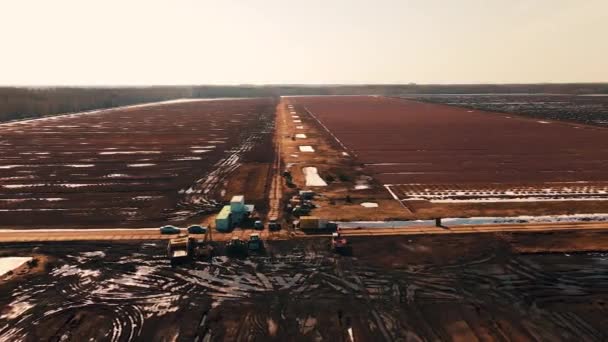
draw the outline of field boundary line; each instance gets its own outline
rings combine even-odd
[[[412,209],[405,204],[403,200],[402,200],[393,192],[391,188],[390,187],[394,184],[383,184],[383,186],[390,194],[393,198],[394,199],[400,203],[403,208],[407,210],[410,214],[414,214],[413,213]]]
[[[356,157],[356,153],[355,153],[346,147],[322,122],[305,106],[303,106],[304,110],[324,129],[327,133],[331,135],[334,139],[342,148],[346,152],[350,154],[355,157]]]

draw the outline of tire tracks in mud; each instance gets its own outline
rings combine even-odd
[[[578,311],[558,309],[562,302],[587,300],[588,296],[608,296],[608,271],[607,264],[585,262],[581,259],[569,266],[568,257],[561,255],[516,255],[508,259],[490,253],[468,260],[454,260],[455,264],[440,266],[430,264],[395,269],[379,267],[360,262],[356,257],[343,257],[308,247],[298,247],[271,257],[259,256],[242,259],[215,258],[210,262],[197,261],[189,266],[173,268],[159,252],[163,250],[162,244],[144,244],[134,251],[111,253],[111,247],[91,253],[89,245],[81,250],[72,250],[44,277],[30,278],[11,293],[6,306],[25,308],[15,319],[0,318],[0,342],[26,339],[34,333],[41,334],[38,327],[65,326],[49,332],[59,337],[83,330],[83,321],[98,316],[112,318],[107,340],[130,341],[140,339],[156,329],[175,328],[169,324],[183,324],[175,332],[202,342],[218,336],[236,336],[240,338],[268,337],[274,330],[278,337],[296,333],[301,326],[293,312],[283,313],[286,305],[311,300],[335,304],[346,313],[337,319],[343,324],[328,330],[338,330],[344,340],[350,339],[348,329],[352,327],[354,336],[370,336],[386,340],[448,338],[453,331],[445,329],[446,320],[454,317],[478,337],[508,338],[514,328],[525,336],[556,336],[556,330],[591,341],[599,341],[607,336]],[[227,315],[242,314],[245,319],[238,318],[239,326],[229,332],[217,312]],[[185,311],[193,316],[191,321],[183,321]],[[452,310],[445,316],[436,313],[444,310]],[[326,325],[317,331],[328,332]],[[590,255],[595,260],[606,257]],[[557,268],[551,267],[558,262],[562,263]]]

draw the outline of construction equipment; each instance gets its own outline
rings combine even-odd
[[[194,257],[200,259],[209,259],[213,256],[214,248],[211,243],[212,239],[212,229],[205,229],[205,232],[203,238],[198,237],[202,234],[194,233],[189,236],[192,246],[194,246]],[[199,229],[194,229],[197,231]]]
[[[331,247],[334,252],[341,254],[347,254],[351,248],[349,247],[347,239],[341,236],[340,233],[334,232],[336,233],[332,233],[331,243]]]
[[[281,229],[281,227],[279,223],[278,222],[277,218],[273,218],[275,217],[271,218],[270,219],[268,225],[269,230],[272,231],[277,231]]]
[[[247,255],[248,247],[246,243],[242,241],[239,237],[234,236],[226,245],[226,254],[232,256],[245,256]]]
[[[260,220],[256,220],[254,223],[254,229],[260,230],[264,229],[264,226],[262,221]]]
[[[248,245],[248,249],[251,251],[258,251],[263,249],[263,242],[260,237],[258,233],[252,233],[249,238]]]
[[[169,240],[167,248],[168,257],[169,257],[172,265],[187,260],[189,256],[190,246],[190,242],[189,238],[183,237],[175,238]]]

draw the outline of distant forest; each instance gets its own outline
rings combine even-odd
[[[349,95],[372,94],[392,96],[399,96],[411,94],[464,94],[487,93],[550,93],[573,94],[608,94],[608,83],[596,83],[592,84],[519,84],[497,85],[418,85],[414,84],[400,85],[320,85],[316,86],[298,85],[252,86],[247,85],[233,86],[168,86],[132,87],[0,87],[0,122],[58,114],[75,112],[183,98],[251,97],[290,95]]]

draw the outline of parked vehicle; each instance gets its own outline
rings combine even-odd
[[[180,234],[181,230],[177,227],[170,225],[165,225],[160,228],[160,233],[164,235],[165,235],[172,234],[170,235],[176,234]]]
[[[268,226],[269,230],[272,231],[277,231],[281,229],[281,227],[277,220],[275,219],[270,219]]]
[[[187,230],[189,234],[206,234],[207,232],[207,227],[206,227],[199,225],[192,225],[188,227]]]

